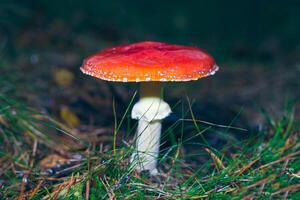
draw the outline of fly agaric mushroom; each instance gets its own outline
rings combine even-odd
[[[135,150],[131,158],[131,162],[136,164],[135,168],[139,171],[148,170],[153,175],[157,174],[157,159],[159,151],[161,128],[161,121],[168,116],[171,112],[170,106],[162,98],[160,82],[179,81],[189,81],[212,75],[219,69],[212,57],[203,50],[194,47],[168,44],[158,42],[146,41],[137,43],[110,48],[105,49],[85,59],[80,69],[84,73],[107,81],[126,82],[141,82],[140,89],[140,99],[133,107],[131,117],[138,120],[138,125],[136,133],[136,143]]]

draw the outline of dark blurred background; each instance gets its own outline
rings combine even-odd
[[[64,119],[63,110],[78,119],[83,124],[91,124],[95,126],[110,126],[113,118],[111,105],[113,97],[117,100],[119,115],[123,114],[133,93],[137,88],[137,84],[120,84],[108,83],[82,74],[79,70],[82,60],[87,56],[105,47],[145,40],[151,40],[197,46],[207,50],[216,60],[221,69],[215,76],[188,83],[167,84],[165,99],[173,105],[180,101],[186,103],[186,96],[195,101],[193,109],[198,119],[227,125],[232,124],[255,130],[263,127],[264,121],[260,111],[265,109],[274,118],[281,116],[285,109],[286,104],[293,104],[299,109],[300,33],[300,1],[287,0],[283,1],[253,0],[241,1],[237,0],[227,1],[214,0],[206,1],[197,0],[181,1],[157,1],[117,0],[111,1],[89,0],[64,0],[41,1],[33,0],[22,1],[10,0],[0,0],[0,60],[1,86],[0,91],[17,97],[53,116]],[[177,106],[175,114],[181,112],[181,107]]]
[[[42,0],[37,1],[31,0],[23,1],[1,0],[1,31],[4,37],[12,38],[18,36],[28,29],[44,32],[48,35],[56,31],[57,39],[64,39],[66,43],[82,34],[99,38],[99,43],[103,40],[113,43],[130,42],[148,39],[184,44],[199,45],[207,49],[216,56],[219,61],[228,60],[234,58],[240,60],[246,57],[250,60],[269,61],[279,60],[278,56],[289,55],[288,59],[296,59],[299,48],[300,18],[299,13],[300,2],[295,0],[279,1],[258,0],[246,1],[221,1],[217,0],[205,1],[182,1],[178,0],[170,1],[140,1],[134,0],[130,1],[118,0],[112,1],[90,0],[86,1],[72,0],[61,1],[57,0],[50,1]],[[36,45],[38,47],[44,47],[44,44]],[[96,50],[101,48],[98,43]]]

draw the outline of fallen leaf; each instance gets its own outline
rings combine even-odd
[[[70,86],[72,83],[74,79],[74,74],[70,71],[66,69],[56,69],[53,74],[55,82],[60,86],[65,87]]]
[[[4,125],[4,126],[8,127],[8,124],[4,117],[5,116],[0,115],[0,124]]]
[[[55,167],[58,165],[62,165],[67,163],[68,161],[68,159],[62,156],[55,154],[51,154],[47,156],[39,162],[39,166],[42,168],[47,169]]]
[[[69,127],[74,128],[78,127],[78,126],[80,122],[80,121],[76,114],[69,109],[68,107],[64,106],[63,106],[60,111],[60,116],[63,120]]]

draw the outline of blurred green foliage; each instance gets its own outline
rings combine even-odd
[[[228,1],[212,0],[208,1],[196,0],[184,1],[180,0],[166,1],[154,0],[150,1],[126,0],[105,1],[101,0],[68,0],[64,1],[56,0],[49,1],[43,0],[38,1],[34,0],[20,1],[1,0],[0,12],[2,16],[0,25],[7,33],[12,34],[21,30],[25,27],[32,26],[42,28],[56,20],[63,21],[65,26],[77,32],[94,32],[110,42],[146,40],[158,40],[175,43],[195,44],[220,54],[219,59],[224,59],[234,51],[241,54],[255,54],[256,50],[267,51],[278,51],[291,52],[299,48],[298,38],[300,33],[299,1],[291,0],[282,1],[254,0],[240,1],[236,0]]]

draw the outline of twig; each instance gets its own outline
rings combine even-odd
[[[38,192],[44,181],[42,180],[40,181],[39,182],[35,188],[29,192],[29,198],[30,200],[33,196],[34,198],[34,195]]]
[[[244,171],[248,170],[251,166],[259,160],[259,158],[256,159],[245,165],[238,171],[234,172],[237,173],[239,174],[237,175],[241,175]]]
[[[285,200],[287,200],[289,192],[290,191],[286,191],[283,198]]]
[[[262,194],[263,190],[265,186],[265,183],[263,183],[260,188],[258,193],[259,195]]]
[[[246,189],[250,189],[259,185],[264,184],[268,181],[269,178],[265,178],[253,184],[246,187]]]
[[[21,185],[21,190],[20,194],[17,199],[18,200],[23,200],[24,199],[25,200],[25,195],[26,185],[28,181],[27,176],[27,174],[23,177]]]
[[[281,171],[285,171],[288,165],[289,161],[289,159],[287,159],[284,164],[281,170]]]
[[[243,197],[242,200],[252,200],[253,198],[253,194],[249,194],[249,195]]]
[[[90,188],[90,180],[87,180],[86,185],[86,200],[90,199],[89,198]]]
[[[290,158],[296,156],[300,154],[300,150],[295,152],[294,152],[287,155],[277,160],[261,166],[257,169],[262,169],[270,166],[281,162]]]
[[[38,141],[35,137],[33,145],[32,150],[31,160],[29,166],[32,167],[33,167],[33,166],[35,162],[34,163],[36,154],[38,143]]]
[[[300,184],[294,184],[296,185],[291,185],[281,189],[271,194],[271,196],[277,195],[284,192],[292,191],[300,189]]]

